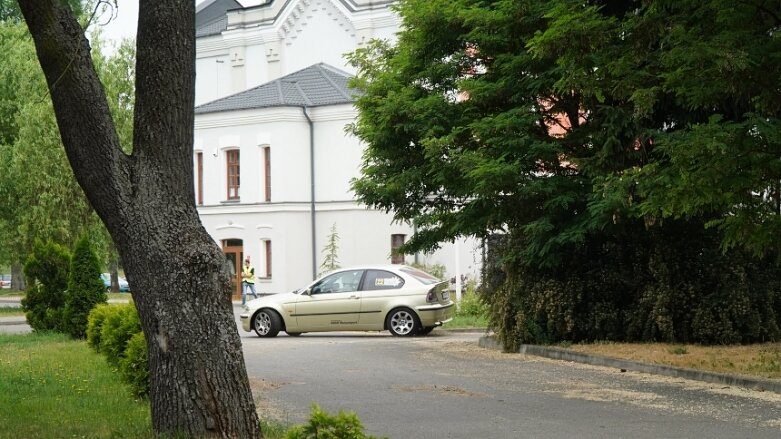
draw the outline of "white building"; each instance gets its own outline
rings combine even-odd
[[[244,255],[250,255],[258,277],[258,292],[281,293],[305,285],[319,273],[332,226],[338,231],[338,258],[341,265],[398,262],[445,265],[450,277],[459,273],[476,278],[480,267],[481,250],[475,239],[445,245],[432,255],[392,255],[392,250],[413,233],[411,225],[392,223],[392,216],[356,203],[349,181],[358,175],[364,145],[343,130],[357,115],[352,103],[354,93],[346,85],[351,74],[342,54],[355,50],[371,38],[393,38],[400,21],[389,8],[390,1],[350,0],[267,0],[259,5],[246,8],[234,0],[208,0],[197,8],[197,31],[195,147],[194,171],[198,209],[204,226],[238,268]]]

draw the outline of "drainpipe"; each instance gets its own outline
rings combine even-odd
[[[316,237],[315,184],[314,130],[313,123],[308,113],[308,107],[302,106],[303,113],[307,120],[309,126],[310,138],[310,171],[311,193],[310,209],[311,211],[311,231],[312,279],[317,278],[316,243]]]

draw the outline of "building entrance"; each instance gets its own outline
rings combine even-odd
[[[232,272],[233,299],[241,299],[241,273],[243,257],[243,241],[240,239],[227,239],[222,241],[222,249],[233,269]]]

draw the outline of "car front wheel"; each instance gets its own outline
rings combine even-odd
[[[266,309],[261,309],[253,316],[253,329],[259,337],[275,337],[279,332],[281,328],[281,323],[280,318],[275,311]]]
[[[414,312],[407,308],[400,308],[392,311],[388,315],[386,321],[386,325],[393,336],[411,336],[417,333],[421,325],[417,316]]]

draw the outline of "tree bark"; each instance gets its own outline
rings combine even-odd
[[[123,262],[148,345],[150,376],[150,398],[153,427],[158,433],[179,433],[201,437],[261,437],[232,308],[230,280],[223,253],[203,228],[195,206],[192,169],[195,56],[194,2],[190,0],[141,0],[137,41],[136,98],[133,152],[129,156],[122,152],[103,90],[91,60],[89,42],[67,6],[59,0],[20,0],[21,9],[35,42],[38,57],[48,83],[63,144],[77,180],[113,238]]]

